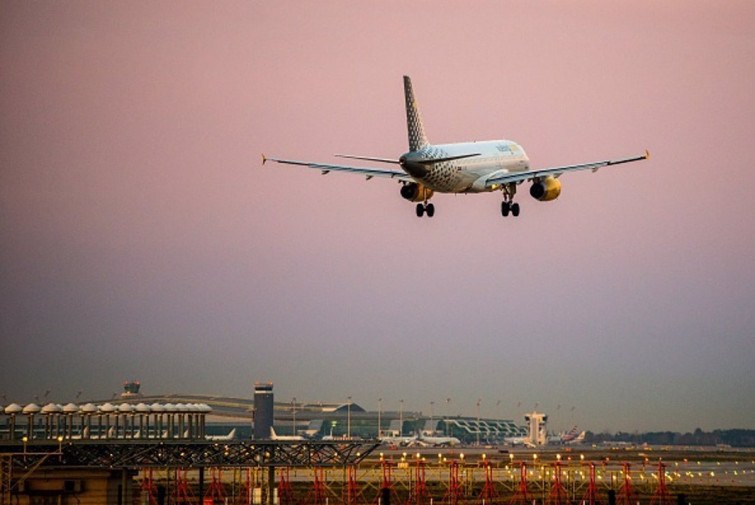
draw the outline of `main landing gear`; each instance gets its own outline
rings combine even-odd
[[[501,204],[501,213],[503,217],[507,217],[510,214],[516,218],[520,213],[520,207],[518,203],[513,202],[513,198],[516,193],[516,184],[508,184],[503,187],[503,200]]]
[[[503,217],[507,217],[510,214],[516,218],[520,213],[520,207],[518,203],[503,201],[501,205],[501,213]]]
[[[433,218],[435,211],[433,203],[418,203],[416,207],[416,215],[421,218],[426,213],[429,218]]]

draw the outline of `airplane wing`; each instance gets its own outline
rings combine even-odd
[[[505,184],[516,183],[541,177],[552,176],[558,177],[563,173],[590,169],[594,172],[603,167],[608,166],[644,160],[649,158],[649,152],[646,150],[645,154],[631,157],[612,160],[607,160],[589,163],[548,168],[523,172],[499,173],[492,174],[486,181],[486,186],[489,187]]]
[[[320,170],[324,176],[332,171],[337,172],[344,172],[353,173],[365,176],[368,181],[374,177],[383,177],[396,179],[402,181],[410,182],[414,180],[403,170],[391,170],[370,168],[339,165],[335,165],[302,161],[288,160],[266,157],[263,153],[262,157],[263,161],[263,165],[268,161],[272,161],[283,164],[299,165]]]

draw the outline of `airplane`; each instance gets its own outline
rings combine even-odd
[[[335,440],[333,433],[334,429],[332,425],[330,431],[328,435],[322,435],[320,438],[320,440],[327,441],[331,441]]]
[[[551,436],[547,438],[548,443],[563,444],[574,444],[583,441],[587,432],[583,431],[578,434],[576,424],[570,431],[566,433],[562,433],[558,435]]]
[[[565,444],[575,444],[584,441],[586,435],[586,431],[582,431],[579,433],[577,433],[577,426],[574,426],[571,431],[565,434],[561,437],[561,442]]]
[[[297,435],[277,435],[273,427],[271,425],[270,430],[270,439],[278,441],[303,441],[305,437]]]
[[[418,436],[380,436],[379,440],[381,444],[386,445],[393,447],[405,447],[412,446],[418,440]]]
[[[205,439],[213,441],[228,441],[236,439],[236,428],[232,428],[227,435],[205,435]]]
[[[561,433],[558,437],[559,441],[564,442],[572,440],[576,438],[577,434],[577,429],[579,428],[575,424],[569,432],[565,433]]]
[[[415,442],[419,445],[427,447],[452,447],[460,444],[461,442],[458,438],[450,436],[430,436],[419,434]]]
[[[520,445],[530,448],[535,448],[536,446],[532,441],[529,436],[521,436],[517,437],[505,437],[504,442],[514,447]]]
[[[332,425],[330,431],[328,435],[323,435],[320,439],[320,440],[325,441],[334,441],[336,440],[346,438],[344,437],[337,437],[333,435],[334,428]]]
[[[533,170],[522,146],[510,140],[500,140],[432,145],[427,138],[409,75],[403,77],[409,146],[409,151],[401,155],[398,159],[337,154],[336,157],[399,165],[399,169],[382,169],[292,160],[262,156],[262,165],[271,160],[281,164],[300,165],[319,170],[325,175],[331,172],[344,172],[362,175],[368,180],[377,177],[395,179],[401,183],[400,196],[416,204],[416,215],[433,217],[435,213],[434,204],[428,202],[435,193],[480,193],[501,191],[503,199],[501,206],[501,216],[519,216],[521,206],[514,200],[519,184],[531,182],[529,193],[535,199],[541,201],[553,201],[561,194],[561,184],[558,179],[562,174],[573,171],[590,170],[594,172],[603,167],[649,159],[649,151],[637,156]]]

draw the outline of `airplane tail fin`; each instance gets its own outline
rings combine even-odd
[[[411,80],[409,76],[404,76],[404,86],[406,106],[407,124],[409,145],[410,151],[418,151],[429,144],[425,134],[423,125],[417,104],[414,95]]]

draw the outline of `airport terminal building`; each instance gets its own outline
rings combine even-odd
[[[353,402],[331,403],[319,402],[315,403],[285,402],[274,401],[272,383],[256,383],[253,398],[242,398],[195,394],[142,395],[139,391],[139,382],[131,381],[124,384],[124,392],[119,398],[92,402],[96,405],[108,403],[115,406],[125,403],[136,405],[140,404],[183,405],[206,405],[212,409],[206,416],[205,433],[210,436],[224,436],[234,430],[234,438],[268,438],[269,426],[274,426],[276,435],[281,436],[301,435],[309,438],[344,437],[374,438],[385,435],[404,436],[420,433],[427,435],[436,434],[456,437],[464,443],[501,443],[505,437],[517,437],[526,435],[526,428],[518,425],[511,420],[462,417],[430,416],[414,411],[368,411]]]

